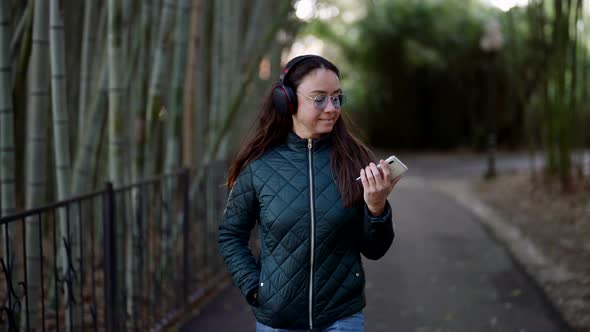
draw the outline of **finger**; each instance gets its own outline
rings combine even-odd
[[[365,169],[361,169],[360,172],[361,181],[364,189],[368,188],[369,186],[368,180],[366,174]]]
[[[375,177],[373,173],[373,171],[370,165],[365,168],[365,171],[367,178],[369,186],[369,188],[373,188],[376,186],[376,182]]]
[[[381,170],[383,174],[383,178],[385,182],[385,183],[389,183],[392,181],[391,172],[388,166],[384,160],[380,160]]]
[[[377,165],[373,163],[370,163],[369,167],[370,167],[373,173],[373,175],[375,179],[376,184],[381,184],[383,180],[382,181],[382,177],[381,173],[377,167]]]
[[[391,181],[391,184],[390,187],[392,191],[393,189],[396,185],[401,179],[401,176],[399,176],[397,177]]]

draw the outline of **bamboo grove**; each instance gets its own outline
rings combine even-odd
[[[528,71],[520,78],[519,95],[524,100],[529,145],[533,149],[541,148],[546,154],[546,174],[550,176],[558,176],[564,191],[578,190],[585,177],[584,165],[590,140],[588,124],[590,120],[589,96],[590,54],[590,2],[585,0],[531,0],[526,8],[526,24],[529,36],[519,51],[524,53],[526,62],[514,62],[515,65],[519,63]],[[508,31],[514,33],[514,27],[519,24],[509,12],[507,18]]]
[[[184,167],[199,169],[208,162],[226,158],[243,125],[233,120],[246,108],[257,107],[272,75],[260,79],[260,62],[271,64],[271,70],[277,77],[282,50],[291,43],[299,25],[293,14],[293,3],[289,1],[257,0],[108,0],[1,0],[0,6],[0,217],[91,191],[108,181],[119,186]],[[140,231],[129,218],[123,218],[128,233],[118,232],[119,256],[128,263],[117,268],[117,272],[127,284],[128,299],[139,285],[133,284]],[[41,318],[34,299],[40,295],[39,281],[33,277],[39,274],[32,263],[27,290],[29,319],[35,327]],[[37,223],[29,223],[26,228],[27,262],[42,260],[37,243],[41,234]],[[74,255],[74,260],[60,259],[60,268],[65,271],[78,261],[80,242],[68,243]],[[60,234],[71,232],[74,240],[80,229],[65,227],[66,216],[59,214]],[[172,216],[162,219],[163,228],[175,228],[176,219]],[[8,240],[3,234],[15,234],[14,226],[2,226],[3,248]],[[66,290],[72,298],[81,298],[75,287]],[[133,315],[133,302],[125,305],[128,315]],[[75,318],[79,313],[72,309],[65,314]],[[192,188],[193,200],[199,193],[199,187]],[[80,326],[68,325],[67,330],[79,330]],[[61,257],[65,248],[59,248]],[[80,211],[71,214],[82,215]]]
[[[371,143],[391,142],[415,149],[446,149],[462,146],[483,150],[489,149],[489,133],[493,132],[501,147],[529,146],[532,156],[541,151],[545,159],[542,177],[550,183],[558,179],[564,192],[587,189],[590,139],[590,93],[589,79],[590,71],[590,0],[530,0],[527,4],[502,11],[477,0],[465,1],[459,0],[435,1],[376,0],[367,3],[368,14],[351,26],[343,28],[338,16],[331,22],[317,20],[311,26],[315,34],[340,46],[357,78],[353,89],[349,89],[347,110],[358,115],[357,121],[363,123]],[[497,23],[503,43],[495,50],[485,50],[481,43],[489,22]],[[388,91],[378,95],[374,91]],[[390,149],[398,146],[383,146]]]

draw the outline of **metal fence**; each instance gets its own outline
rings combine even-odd
[[[3,302],[0,308],[0,329],[12,331],[43,331],[66,330],[85,331],[158,330],[178,318],[225,275],[216,240],[216,231],[227,197],[224,180],[225,163],[214,163],[207,166],[201,182],[195,185],[195,174],[187,170],[159,176],[126,186],[115,188],[109,183],[101,190],[16,214],[0,218],[2,245],[0,284],[3,288]],[[191,198],[191,188],[196,185],[195,189]]]

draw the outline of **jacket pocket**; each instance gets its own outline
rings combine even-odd
[[[258,306],[261,307],[268,301],[270,288],[270,281],[265,272],[264,267],[261,268],[260,278],[258,286],[258,291],[257,298]]]
[[[354,288],[353,288],[355,293],[363,294],[364,290],[365,282],[365,275],[364,270],[362,266],[362,263],[359,261],[352,270],[351,272],[353,276],[354,284]],[[354,294],[357,295],[359,294]]]

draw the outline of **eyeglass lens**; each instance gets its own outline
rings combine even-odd
[[[336,109],[340,109],[343,99],[343,94],[338,94],[337,96],[319,95],[314,98],[315,107],[318,109],[323,109],[327,106],[330,99],[331,99],[333,104]]]

